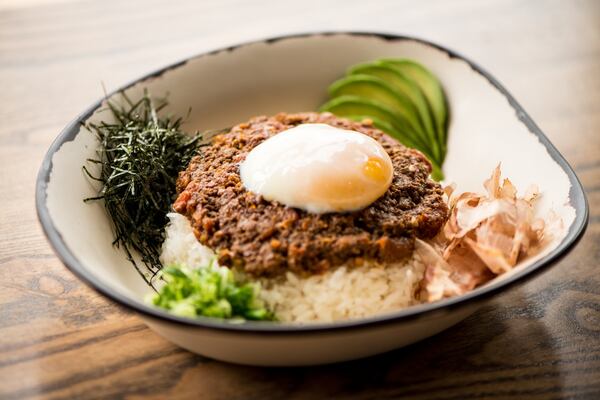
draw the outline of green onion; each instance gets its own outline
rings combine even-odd
[[[192,269],[180,266],[167,266],[159,273],[166,284],[147,300],[156,306],[167,310],[171,313],[180,316],[193,318],[199,316],[227,319],[260,320],[274,320],[274,315],[266,309],[257,297],[259,288],[249,283],[240,283],[235,280],[232,271],[225,267],[219,267],[211,264],[207,267]]]

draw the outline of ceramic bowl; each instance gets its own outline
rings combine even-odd
[[[522,282],[554,263],[571,249],[583,233],[588,219],[587,202],[581,185],[570,166],[505,88],[487,72],[456,52],[420,39],[376,33],[321,33],[282,37],[243,44],[196,56],[148,75],[122,88],[132,98],[139,97],[146,87],[155,95],[169,94],[169,112],[184,116],[190,107],[192,112],[185,128],[190,131],[228,127],[257,115],[316,110],[327,97],[326,88],[353,64],[383,57],[404,57],[414,59],[430,68],[440,79],[447,93],[451,114],[448,149],[444,170],[447,180],[457,183],[459,191],[482,191],[482,183],[499,161],[503,171],[520,189],[536,182],[543,195],[535,212],[542,216],[551,209],[562,217],[566,229],[543,253],[522,263],[514,270],[462,296],[359,320],[301,325],[252,322],[236,324],[210,318],[188,319],[175,316],[145,304],[143,298],[150,290],[129,263],[121,251],[112,247],[111,225],[101,203],[84,204],[82,198],[95,195],[95,189],[81,171],[86,159],[93,157],[98,145],[93,135],[81,128],[81,122],[107,119],[102,100],[90,106],[63,130],[48,151],[38,176],[36,196],[39,219],[54,250],[68,268],[89,285],[112,300],[138,313],[151,329],[183,348],[213,358],[237,363],[270,366],[309,365],[355,359],[399,348],[435,334],[464,319],[489,299],[517,282]]]

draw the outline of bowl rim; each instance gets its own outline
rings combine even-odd
[[[161,68],[120,87],[94,103],[66,126],[52,143],[43,160],[36,181],[36,211],[45,235],[57,256],[69,270],[90,287],[115,302],[152,319],[184,326],[233,333],[287,334],[302,333],[321,333],[340,330],[361,329],[397,323],[431,316],[436,313],[464,306],[468,303],[479,302],[518,282],[523,283],[564,257],[580,239],[587,228],[589,216],[589,205],[581,183],[570,165],[503,85],[489,73],[478,65],[455,51],[430,41],[412,36],[370,31],[317,31],[284,35],[244,42],[235,45],[201,53]],[[505,279],[475,289],[462,295],[431,303],[416,305],[400,310],[363,318],[321,323],[297,324],[247,321],[240,323],[205,317],[194,319],[180,317],[130,298],[104,283],[87,270],[71,251],[54,225],[46,203],[46,190],[52,171],[52,157],[64,143],[74,140],[82,124],[101,106],[104,99],[142,82],[183,66],[189,61],[215,54],[234,51],[240,48],[259,43],[269,44],[291,39],[312,38],[320,36],[347,36],[372,37],[387,41],[413,41],[439,50],[447,54],[449,58],[457,58],[467,63],[471,69],[482,76],[505,97],[521,122],[534,134],[545,147],[552,158],[568,176],[570,184],[569,203],[577,213],[566,235],[558,246],[544,257]]]

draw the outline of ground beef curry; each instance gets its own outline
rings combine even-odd
[[[273,117],[257,117],[213,138],[210,144],[202,148],[201,154],[193,158],[186,170],[181,172],[177,184],[178,196],[174,204],[175,211],[184,215],[190,220],[195,235],[202,244],[215,250],[221,265],[242,268],[245,272],[255,276],[274,276],[289,270],[303,275],[319,273],[339,265],[358,265],[367,260],[386,264],[400,261],[412,253],[415,237],[427,239],[436,235],[447,219],[448,211],[441,186],[428,178],[432,166],[419,151],[407,148],[371,125],[368,121],[354,122],[326,113],[305,113],[301,114],[279,114]],[[394,169],[393,181],[387,192],[372,204],[362,210],[345,213],[313,214],[266,200],[244,188],[239,175],[239,165],[252,149],[271,136],[302,123],[322,123],[363,133],[380,142],[391,158]]]

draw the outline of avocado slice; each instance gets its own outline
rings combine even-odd
[[[431,150],[418,134],[412,131],[408,123],[402,119],[400,115],[396,114],[386,105],[376,101],[352,95],[344,95],[332,99],[323,105],[319,111],[324,112],[330,112],[336,115],[344,117],[354,116],[358,115],[380,120],[386,122],[395,129],[389,132],[392,135],[399,141],[407,146],[415,148],[421,151],[434,161]]]
[[[401,139],[402,134],[395,129],[391,124],[383,120],[376,117],[363,115],[347,115],[346,118],[359,122],[369,119],[373,122],[373,126],[378,129],[386,133],[408,147],[417,148],[412,144],[406,143]],[[440,166],[436,162],[432,160],[428,157],[430,162],[432,166],[432,170],[431,175],[434,180],[439,181],[445,178]]]
[[[419,121],[417,109],[410,99],[404,93],[396,91],[385,81],[377,77],[366,75],[357,74],[345,77],[333,83],[329,88],[330,96],[333,98],[345,95],[353,95],[376,101],[385,105],[395,114],[400,118],[406,121],[411,130],[421,137],[421,142],[431,144],[428,146],[432,151],[432,155],[436,161],[440,161],[441,157],[441,152],[436,137],[429,138],[426,132]]]
[[[366,119],[370,119],[373,123],[374,127],[386,133],[394,138],[403,144],[408,147],[414,147],[417,145],[408,138],[402,132],[397,130],[391,123],[385,120],[372,115],[345,115],[345,117],[354,121],[361,122]]]
[[[379,61],[355,65],[348,70],[348,75],[367,75],[377,77],[385,81],[397,92],[404,94],[413,104],[418,114],[419,119],[423,128],[432,142],[439,142],[438,136],[433,115],[428,104],[427,100],[419,86],[411,79],[407,77],[398,69]],[[444,159],[445,154],[440,151],[440,161]],[[442,146],[438,145],[441,151]]]
[[[429,103],[435,122],[439,141],[445,151],[447,137],[447,133],[446,129],[448,116],[446,99],[440,82],[429,70],[422,65],[413,61],[405,59],[382,59],[378,61],[383,65],[386,65],[394,68],[411,79],[420,87]]]

